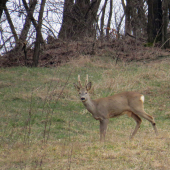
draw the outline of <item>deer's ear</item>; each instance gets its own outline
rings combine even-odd
[[[86,90],[89,91],[91,89],[92,83],[90,81],[86,86]]]
[[[79,91],[80,89],[80,87],[76,84],[75,83],[73,84],[76,90]]]

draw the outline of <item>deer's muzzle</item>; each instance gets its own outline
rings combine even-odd
[[[85,101],[85,98],[83,97],[80,98],[82,99],[80,100]]]

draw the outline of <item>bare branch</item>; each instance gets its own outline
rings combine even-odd
[[[4,9],[9,25],[10,25],[10,28],[12,32],[16,43],[18,42],[18,38],[17,34],[15,30],[15,28],[11,19],[10,15],[6,6],[5,4]]]

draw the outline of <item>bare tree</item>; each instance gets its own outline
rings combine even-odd
[[[31,64],[35,67],[39,66],[38,65],[39,58],[40,48],[41,33],[42,21],[44,9],[45,4],[46,0],[42,0],[41,2],[41,6],[38,19],[38,24],[36,28],[36,40],[34,50],[33,60],[33,64]]]
[[[54,27],[57,20],[55,16],[59,14],[58,21],[60,18],[59,24],[61,21],[62,13],[58,12],[62,5],[61,1],[56,3],[55,0],[48,1],[48,2],[43,5],[45,6],[43,11],[40,11],[43,4],[40,0],[28,0],[30,1],[23,0],[17,1],[11,0],[8,4],[4,4],[3,9],[3,14],[1,18],[0,24],[0,31],[1,29],[0,36],[1,42],[0,46],[1,54],[9,53],[8,54],[8,56],[12,62],[19,62],[20,58],[22,60],[23,55],[25,53],[26,55],[27,50],[31,48],[34,48],[35,42],[40,42],[40,44],[44,44],[45,43],[44,39],[47,37],[49,32],[56,37],[57,37],[57,33],[55,28]],[[34,54],[34,57],[32,56],[34,59],[34,66],[36,65],[35,62],[35,56],[40,56]],[[44,16],[43,20],[40,20],[43,12]],[[37,35],[37,30],[39,30],[39,28],[38,23],[42,29],[41,28],[38,32],[38,37]],[[39,13],[39,19],[38,21],[37,17]],[[29,60],[31,60],[31,57],[29,54]],[[44,38],[42,35],[45,31]],[[38,46],[36,43],[36,50]],[[51,22],[54,25],[50,25]],[[24,53],[23,54],[23,49],[24,49]],[[53,13],[53,15],[50,14]],[[2,0],[0,3],[1,4]],[[38,38],[36,39],[37,36]]]
[[[147,17],[146,16],[144,8],[146,6],[144,5],[145,1],[143,0],[126,0],[126,6],[124,0],[121,0],[125,15],[125,34],[131,34],[135,36],[135,37],[139,37],[143,34],[147,34],[146,33]]]
[[[36,30],[37,26],[37,23],[33,16],[33,14],[34,10],[32,9],[34,9],[36,4],[37,4],[37,0],[32,0],[34,1],[30,2],[31,4],[30,5],[30,9],[28,6],[26,2],[26,0],[22,0],[27,13],[27,17],[31,20]],[[43,42],[43,38],[41,33],[40,35],[40,39],[42,43]],[[27,30],[23,31],[26,32],[26,31]],[[26,27],[26,24],[25,25]]]
[[[13,34],[15,41],[16,44],[18,41],[18,37],[16,32],[12,21],[10,15],[6,6],[7,5],[4,5],[4,9],[9,25],[10,25],[11,31]]]
[[[23,28],[20,35],[19,40],[19,42],[23,42],[22,43],[26,41],[27,35],[31,25],[31,21],[30,18],[33,18],[33,13],[35,9],[35,7],[37,4],[37,0],[34,0],[29,2],[29,7],[31,8],[28,8],[25,0],[23,0],[23,3],[27,12],[27,15],[25,19],[25,24],[24,22]],[[35,19],[33,19],[35,24],[35,28],[37,25],[35,21],[36,20]]]

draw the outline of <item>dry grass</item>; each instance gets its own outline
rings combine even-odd
[[[164,131],[161,135],[163,137],[156,138],[150,135],[152,134],[141,134],[136,137],[133,141],[129,141],[126,134],[127,130],[124,131],[124,135],[120,136],[120,133],[118,131],[114,131],[108,130],[109,139],[107,139],[105,143],[99,143],[97,139],[90,135],[91,141],[86,141],[88,140],[80,137],[70,139],[70,141],[61,140],[57,141],[51,141],[45,145],[42,143],[37,143],[30,146],[23,145],[19,143],[15,144],[11,150],[7,145],[1,153],[1,161],[3,169],[8,169],[17,167],[21,169],[79,169],[83,170],[88,169],[92,169],[96,170],[101,169],[117,169],[121,170],[126,169],[169,169],[170,163],[170,156],[169,154],[170,150],[169,146],[170,138],[170,134],[168,131]]]
[[[3,102],[10,98],[10,101],[15,98],[29,102],[33,95],[38,102],[42,102],[48,98],[53,104],[60,93],[68,75],[64,75],[64,72],[68,73],[68,69],[72,70],[72,74],[70,79],[60,98],[60,103],[53,109],[49,102],[48,109],[53,111],[52,118],[58,118],[58,121],[51,122],[51,133],[48,141],[45,144],[42,138],[41,140],[37,137],[44,131],[44,123],[48,120],[40,114],[44,118],[36,120],[42,122],[37,126],[31,125],[32,131],[29,143],[24,143],[21,137],[19,139],[19,134],[22,136],[23,127],[15,127],[11,130],[6,129],[6,132],[1,131],[0,135],[1,139],[9,141],[3,137],[5,133],[18,133],[18,139],[14,142],[2,142],[0,146],[0,165],[2,170],[13,169],[23,169],[28,170],[37,169],[52,170],[50,169],[72,170],[76,169],[85,170],[90,169],[94,170],[105,169],[116,169],[120,170],[131,169],[141,169],[168,170],[170,166],[170,100],[169,84],[170,80],[170,60],[163,60],[159,62],[145,63],[118,63],[116,66],[112,59],[91,58],[90,56],[83,56],[78,59],[73,60],[59,68],[61,72],[57,77],[53,78],[55,74],[56,70],[50,72],[51,76],[47,75],[43,75],[40,79],[43,85],[34,87],[32,91],[21,90],[20,92],[13,90],[13,94],[1,91],[0,94],[5,94],[3,98]],[[82,105],[78,99],[76,90],[73,88],[73,84],[77,79],[77,74],[81,74],[84,83],[85,74],[89,74],[89,79],[93,84],[93,88],[91,92],[92,98],[103,97],[127,90],[139,91],[145,95],[145,111],[154,116],[158,127],[159,134],[156,138],[151,124],[147,121],[143,120],[141,127],[134,139],[130,141],[129,137],[135,126],[135,122],[127,116],[124,116],[110,120],[109,126],[107,132],[106,140],[103,144],[99,142],[99,122],[95,121]],[[9,105],[10,113],[7,108],[1,115],[1,119],[4,119],[5,114],[12,117],[11,111],[22,112],[23,108],[19,108]],[[11,90],[16,82],[11,83],[2,81],[0,84],[4,86],[5,82]],[[61,123],[59,120],[63,120],[63,125],[61,130],[57,129]],[[59,134],[67,133],[67,136],[55,138]],[[39,114],[39,110],[45,109],[37,106],[37,111],[33,114]],[[6,122],[0,122],[3,128],[7,127]],[[24,88],[28,87],[24,84]],[[42,132],[38,131],[42,128]]]

